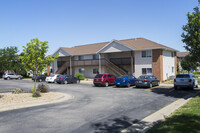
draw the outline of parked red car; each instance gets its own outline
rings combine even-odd
[[[114,82],[116,78],[116,76],[112,74],[108,74],[110,73],[106,74],[97,74],[94,79],[93,82],[95,86],[102,86],[102,85],[107,87],[109,85],[114,85],[115,83]]]

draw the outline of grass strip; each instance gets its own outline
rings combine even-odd
[[[197,96],[193,98],[187,103],[170,116],[167,118],[165,120],[148,131],[148,133],[200,133],[200,95]]]

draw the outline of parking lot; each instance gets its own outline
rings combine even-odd
[[[0,112],[0,128],[2,133],[6,132],[7,133],[28,133],[36,132],[49,133],[65,133],[69,132],[78,133],[87,133],[94,132],[98,133],[103,132],[103,133],[118,132],[123,128],[125,128],[147,116],[163,107],[180,98],[193,93],[200,90],[197,89],[193,91],[181,90],[176,91],[170,87],[165,87],[161,86],[153,88],[141,88],[129,87],[131,88],[121,87],[117,88],[113,86],[105,87],[95,87],[91,84],[85,84],[81,83],[79,84],[49,84],[51,91],[66,93],[73,95],[74,99],[67,101],[59,103],[26,108],[3,112]],[[33,81],[29,80],[0,80],[0,93],[8,92],[15,88],[21,88],[26,91],[30,91],[33,85]]]

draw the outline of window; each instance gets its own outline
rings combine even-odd
[[[85,72],[84,68],[80,68],[79,71],[80,74],[81,72],[84,76],[84,70]]]
[[[84,60],[84,56],[78,56],[79,60]]]
[[[172,67],[172,73],[174,73],[174,67]]]
[[[145,75],[151,75],[152,73],[152,68],[142,68],[142,74]]]
[[[103,78],[106,78],[107,76],[108,75],[104,75]]]
[[[171,52],[171,57],[174,57],[174,52]]]
[[[132,76],[129,76],[126,78],[131,79],[132,79]]]
[[[147,68],[147,74],[152,74],[152,68]]]
[[[93,55],[93,59],[99,59],[99,55],[98,54],[94,54],[96,55]]]
[[[142,73],[144,76],[147,72],[146,73],[146,68],[142,68]]]
[[[146,51],[142,51],[142,57],[146,57]]]
[[[113,75],[111,75],[111,78],[115,78],[115,76]]]
[[[99,73],[98,68],[94,68],[93,70],[93,74],[98,74]]]
[[[152,51],[150,50],[146,51],[142,51],[142,56],[143,58],[148,57],[152,57]]]

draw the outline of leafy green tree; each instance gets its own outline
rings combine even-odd
[[[194,61],[194,58],[192,56],[188,55],[187,56],[186,55],[182,61],[181,60],[181,65],[183,69],[184,70],[188,72],[192,69],[195,70],[197,67],[197,63],[195,59]]]
[[[183,32],[181,36],[182,36],[183,39],[181,40],[187,45],[185,46],[184,46],[187,51],[189,51],[191,56],[195,59],[196,59],[197,62],[200,62],[200,12],[198,7],[196,7],[195,9],[194,7],[194,12],[190,14],[190,13],[187,14],[187,18],[188,20],[187,24],[182,27],[184,28],[182,28],[184,32]]]
[[[23,47],[23,55],[20,56],[20,58],[22,61],[22,63],[26,70],[30,70],[34,73],[33,74],[35,77],[39,75],[42,74],[47,66],[54,61],[57,57],[45,56],[45,53],[47,53],[49,46],[48,47],[48,42],[46,41],[43,42],[41,41],[37,38],[36,38],[34,39],[33,39],[24,46]],[[36,78],[35,78],[34,87],[33,85],[32,92],[34,93],[36,89]]]
[[[18,48],[16,47],[10,46],[12,47],[6,47],[2,49],[0,49],[0,72],[3,73],[8,70],[14,70],[15,72],[20,69],[19,65],[17,65],[19,60],[18,59],[18,54],[17,56],[18,50]]]

